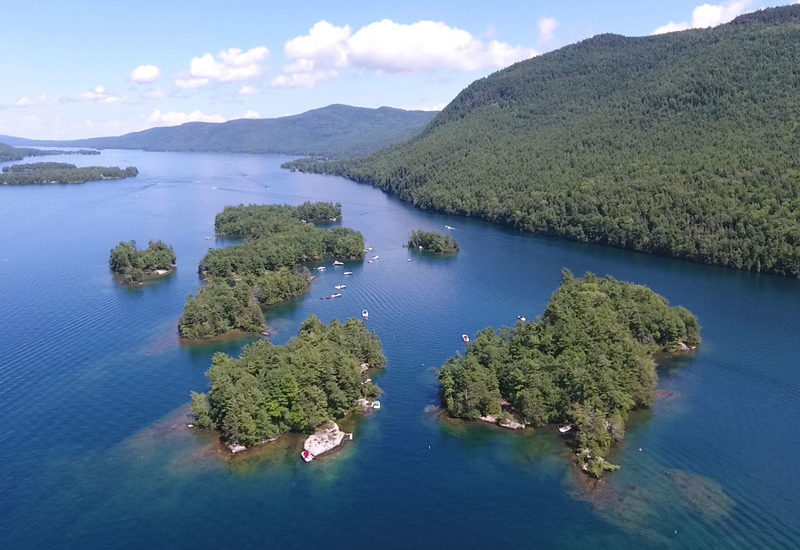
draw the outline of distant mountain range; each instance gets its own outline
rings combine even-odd
[[[220,123],[193,122],[173,127],[159,127],[120,136],[58,141],[34,140],[0,135],[0,142],[18,146],[49,146],[132,149],[154,151],[234,152],[243,153],[276,153],[331,157],[349,157],[365,155],[409,139],[420,133],[435,116],[437,112],[425,111],[413,111],[384,107],[374,109],[335,104],[296,115],[269,119],[243,119]]]
[[[288,165],[295,169],[340,174],[390,191],[422,208],[477,217],[529,231],[743,269],[800,277],[800,4],[748,13],[723,26],[644,37],[601,35],[516,64],[476,81],[459,94],[418,137],[362,159],[324,162],[298,161]]]

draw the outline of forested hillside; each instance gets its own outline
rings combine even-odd
[[[750,270],[800,277],[800,4],[748,14],[720,27],[636,38],[601,35],[512,66],[473,83],[456,97],[419,137],[361,160],[320,163],[302,161],[288,165],[303,170],[340,174],[385,189],[422,208],[478,217],[528,231]]]
[[[44,141],[20,140],[26,144],[93,147],[100,148],[138,149],[154,151],[234,152],[239,153],[277,153],[333,157],[365,155],[409,139],[421,132],[437,113],[428,111],[410,111],[385,107],[373,109],[339,105],[332,105],[296,115],[269,119],[242,119],[221,123],[194,122],[172,127],[159,127],[115,137],[106,137],[67,141]]]

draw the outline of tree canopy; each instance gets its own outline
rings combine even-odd
[[[251,446],[276,437],[285,432],[307,433],[328,420],[339,418],[354,410],[358,399],[379,394],[379,388],[365,379],[361,365],[367,363],[374,368],[381,368],[386,364],[379,339],[360,321],[350,318],[344,323],[334,320],[328,326],[312,315],[304,321],[297,336],[282,348],[263,341],[246,346],[238,360],[221,353],[215,354],[209,371],[210,389],[207,394],[192,393],[192,409],[199,426],[218,430],[226,442]]]
[[[13,165],[3,167],[0,177],[0,185],[53,184],[67,184],[84,183],[88,181],[131,178],[138,176],[138,170],[131,166],[123,170],[118,167],[104,167],[94,166],[78,168],[74,165],[66,163],[44,162]]]
[[[736,268],[800,277],[800,97],[796,71],[800,52],[800,4],[749,14],[720,27],[634,38],[605,34],[523,61],[476,81],[460,93],[419,137],[361,159],[317,163],[305,160],[287,164],[290,168],[341,175],[379,187],[423,208],[476,217],[528,231]]]
[[[428,232],[421,230],[417,230],[412,232],[409,238],[408,245],[411,248],[421,249],[438,254],[445,255],[454,254],[459,251],[459,247],[456,241],[452,236],[443,234],[436,232]]]
[[[657,380],[653,355],[660,351],[676,351],[680,345],[695,346],[700,342],[700,326],[695,316],[683,307],[670,307],[667,300],[643,286],[618,281],[611,277],[599,278],[592,274],[577,279],[565,270],[559,287],[539,320],[496,331],[490,328],[483,331],[469,344],[465,355],[449,359],[439,371],[441,400],[449,415],[472,420],[485,415],[513,414],[525,423],[535,427],[554,422],[571,422],[574,426],[577,460],[586,472],[596,476],[614,467],[603,458],[615,440],[623,437],[626,418],[631,409],[652,406]]]

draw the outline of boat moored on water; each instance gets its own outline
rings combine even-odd
[[[318,271],[325,271],[326,269],[326,267],[324,266],[319,266],[315,269]]]
[[[449,230],[453,230],[455,229],[454,227],[449,225],[445,225],[444,227]]]
[[[526,322],[526,317],[521,315],[518,315],[517,319],[520,321],[525,322]]]
[[[470,339],[468,335],[466,334],[462,334],[461,337],[463,342],[465,343],[469,343]]]
[[[374,400],[371,405],[373,410],[380,410],[381,408],[381,402],[378,400]]]
[[[334,289],[341,290],[346,288],[346,285],[342,284],[338,284],[340,285],[335,285]]]
[[[364,319],[368,319],[369,315],[369,314],[368,310],[364,309],[363,309],[361,313],[362,318]]]
[[[344,264],[343,262],[336,260],[338,261],[334,261],[332,265],[335,266],[343,266]]]
[[[352,275],[352,272],[350,271],[346,271],[342,274],[345,276],[349,276]]]
[[[572,425],[570,424],[565,424],[567,425],[560,426],[558,429],[558,430],[561,434],[565,434],[569,432],[572,428]]]
[[[314,455],[308,451],[304,449],[301,453],[301,457],[306,463],[310,462],[314,459]]]

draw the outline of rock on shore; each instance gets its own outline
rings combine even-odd
[[[330,421],[318,428],[316,432],[307,438],[304,444],[304,449],[316,457],[337,447],[346,439],[352,439],[352,434],[343,432],[335,422]]]

